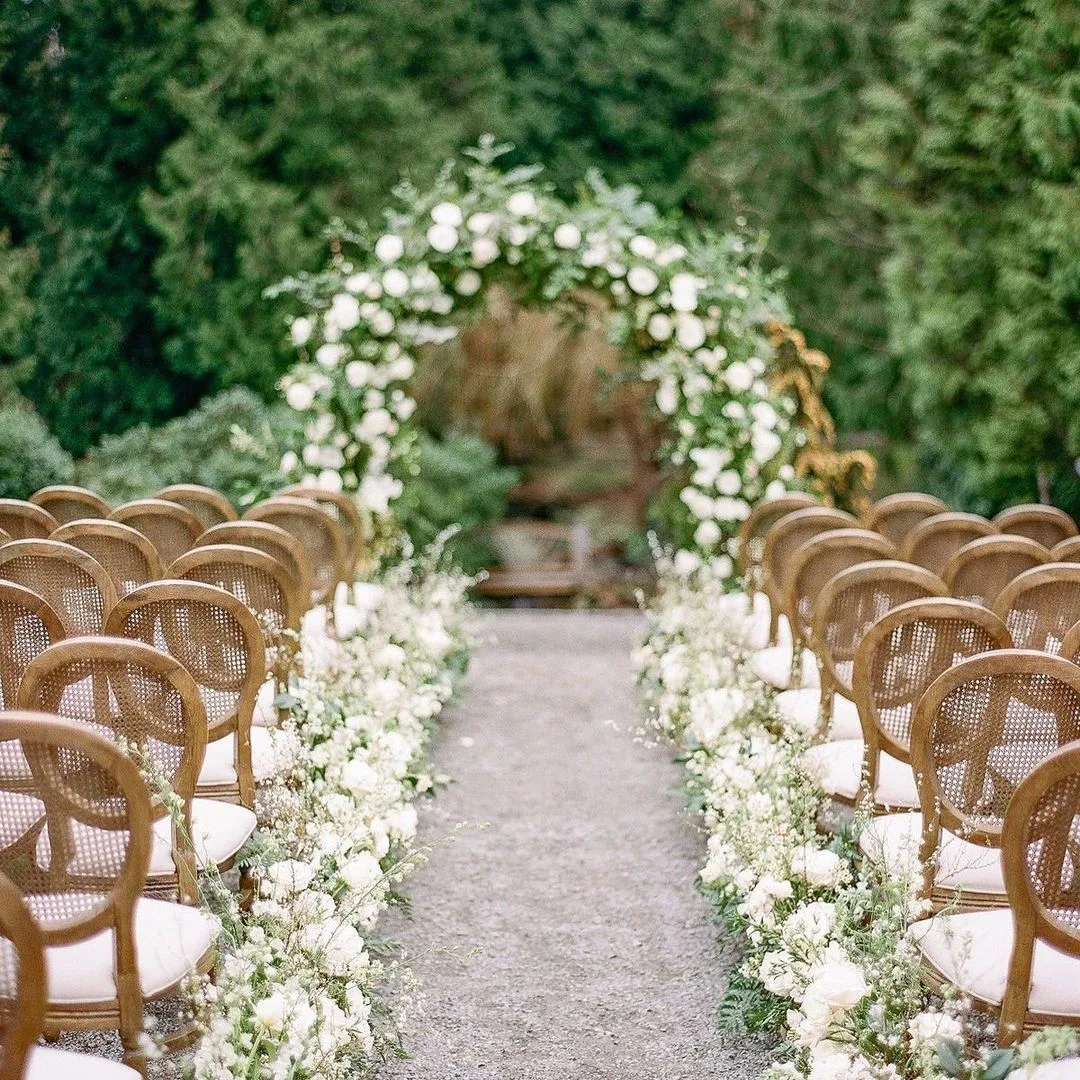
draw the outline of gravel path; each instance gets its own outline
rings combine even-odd
[[[423,814],[422,838],[436,841],[461,821],[490,823],[438,848],[409,885],[415,919],[390,928],[416,951],[437,946],[468,958],[429,951],[416,959],[426,996],[427,1015],[410,1041],[411,1059],[386,1067],[391,1080],[601,1080],[734,1080],[755,1075],[765,1060],[760,1046],[746,1040],[721,1040],[714,1032],[715,1010],[724,990],[725,959],[693,879],[702,855],[702,838],[681,810],[679,771],[665,748],[642,746],[631,737],[639,716],[628,656],[640,621],[631,613],[508,611],[491,615],[490,628],[497,639],[476,657],[463,702],[445,717],[436,764],[456,780]]]

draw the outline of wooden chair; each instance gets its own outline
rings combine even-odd
[[[947,511],[947,505],[935,497],[924,493],[906,492],[889,495],[875,503],[867,514],[866,527],[879,532],[887,537],[900,549],[912,529],[925,519]]]
[[[1077,526],[1073,519],[1063,511],[1055,507],[1039,504],[1025,504],[1005,509],[994,518],[994,522],[1002,533],[1007,533],[1026,536],[1042,544],[1049,549],[1065,539],[1078,535]]]
[[[310,560],[302,544],[292,534],[269,522],[244,520],[225,522],[207,529],[196,543],[195,547],[226,544],[243,546],[262,551],[274,558],[289,571],[297,585],[299,595],[306,606],[313,601],[313,574]]]
[[[983,1009],[999,1014],[998,1043],[1007,1047],[1038,1026],[1080,1023],[1080,746],[1074,743],[1052,752],[1020,781],[1004,812],[1000,840],[1009,908],[942,915],[914,925],[931,986],[953,985]]]
[[[74,520],[107,518],[112,510],[107,502],[91,490],[81,487],[65,485],[55,485],[43,488],[31,495],[29,501],[46,510],[62,525]]]
[[[769,499],[763,499],[756,503],[747,517],[740,525],[738,536],[737,566],[748,594],[752,595],[761,588],[761,565],[764,552],[765,536],[773,525],[783,517],[796,510],[820,505],[818,500],[807,494],[799,492],[791,492]]]
[[[970,657],[952,666],[932,683],[918,703],[911,726],[911,759],[919,789],[923,825],[919,853],[923,871],[922,894],[940,907],[956,902],[970,909],[1004,904],[1005,888],[999,853],[1005,809],[1021,780],[1061,746],[1080,737],[1080,668],[1064,659],[1034,650],[1004,649]],[[946,844],[965,850],[965,855],[947,855]],[[941,879],[944,871],[952,873],[948,885]],[[991,849],[979,860],[978,848]]]
[[[1037,649],[1056,654],[1060,651],[1066,633],[1080,618],[1080,565],[1068,563],[1048,563],[1022,573],[1005,586],[995,602],[994,609],[1007,625],[1016,647]]]
[[[346,545],[346,571],[345,580],[351,580],[355,575],[365,548],[365,525],[356,503],[349,495],[323,489],[313,485],[296,484],[282,489],[279,495],[308,499],[314,502],[338,522],[344,534]]]
[[[196,783],[203,764],[208,731],[205,708],[193,678],[176,659],[140,641],[100,636],[68,639],[43,651],[29,666],[19,690],[19,708],[46,711],[112,735],[153,770],[154,778],[167,785],[181,802],[180,821],[174,821],[160,793],[152,799],[152,845],[147,888],[155,894],[176,895],[185,903],[197,902],[196,866],[212,866],[227,870],[256,827],[255,815],[247,808],[210,799],[195,798]],[[94,868],[94,836],[81,831],[76,838],[76,859]]]
[[[267,652],[267,671],[272,672],[281,686],[285,684],[292,659],[297,649],[301,614],[306,606],[293,580],[284,566],[262,551],[236,545],[212,545],[191,550],[168,569],[169,577],[202,582],[225,590],[243,602],[259,622]]]
[[[907,561],[923,566],[940,576],[952,555],[973,540],[995,534],[997,530],[991,521],[974,514],[946,512],[925,519],[911,529],[903,544],[902,557]]]
[[[154,498],[178,504],[198,518],[204,529],[224,522],[237,520],[237,513],[227,498],[219,492],[211,488],[194,484],[175,484],[162,489]]]
[[[92,557],[106,570],[113,582],[118,596],[123,596],[144,584],[161,578],[164,572],[160,557],[152,542],[142,533],[130,526],[117,521],[103,520],[81,520],[62,525],[50,538],[66,543],[83,551]]]
[[[46,600],[59,617],[68,635],[101,633],[106,618],[117,598],[112,580],[104,568],[85,552],[68,544],[48,539],[17,540],[0,547],[0,578],[25,587]]]
[[[1050,549],[1048,561],[1059,562],[1080,562],[1080,536],[1073,536],[1060,541]]]
[[[43,539],[48,537],[58,528],[59,524],[50,512],[28,501],[12,499],[0,499],[0,528],[12,539]]]
[[[787,609],[790,562],[796,550],[809,539],[826,531],[857,526],[855,518],[844,511],[823,507],[809,507],[789,512],[770,527],[764,540],[761,568],[762,589],[768,597],[771,611],[770,618],[769,641],[774,644],[778,641],[779,617]]]
[[[331,601],[337,584],[347,576],[348,548],[344,532],[339,523],[312,501],[292,496],[275,496],[251,507],[244,515],[245,520],[266,521],[277,525],[293,535],[303,546],[311,562],[313,573],[313,593],[321,604]]]
[[[139,1074],[126,1066],[102,1059],[37,1045],[45,1017],[46,1001],[45,949],[42,934],[19,889],[0,874],[0,1076],[8,1080],[56,1080],[65,1075],[88,1077],[92,1080],[137,1080]]]
[[[967,543],[950,557],[941,574],[954,597],[991,608],[1001,590],[1019,574],[1049,561],[1055,561],[1043,546],[1030,538],[1009,534],[998,534],[985,536]]]
[[[18,689],[28,664],[41,652],[66,636],[61,619],[47,602],[31,590],[8,581],[0,581],[0,709],[16,708]]]
[[[0,546],[9,542],[13,539],[11,535],[4,530],[0,528]]]
[[[203,530],[202,522],[193,514],[177,503],[159,499],[142,499],[124,504],[112,512],[111,519],[125,523],[145,535],[153,544],[159,555],[164,566],[168,566],[192,547]]]
[[[46,1001],[43,1030],[48,1038],[64,1031],[119,1030],[126,1063],[145,1075],[146,1059],[140,1044],[145,1002],[174,996],[193,972],[205,973],[213,966],[215,923],[198,908],[141,897],[151,857],[151,798],[137,766],[107,738],[88,727],[48,715],[21,711],[0,713],[0,777],[8,775],[13,761],[28,761],[34,784],[33,792],[7,790],[0,779],[0,871],[19,889],[41,932],[46,951]],[[92,848],[79,842],[92,837]],[[93,868],[83,865],[91,855]]]
[[[108,635],[141,641],[167,654],[182,664],[195,681],[206,712],[209,738],[195,793],[200,797],[222,799],[254,809],[255,783],[252,768],[252,721],[257,694],[265,676],[265,650],[260,626],[248,607],[231,593],[200,582],[175,580],[147,584],[120,600],[111,613],[105,629]]]

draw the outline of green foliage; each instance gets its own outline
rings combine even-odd
[[[233,388],[208,399],[190,413],[155,428],[143,423],[119,435],[107,436],[78,463],[78,481],[114,504],[151,495],[168,484],[187,482],[203,484],[223,492],[236,506],[246,506],[282,486],[278,447],[290,438],[291,415],[283,405],[268,406],[248,389]]]
[[[71,482],[74,469],[72,459],[49,432],[42,420],[27,403],[9,394],[0,403],[0,431],[4,432],[0,444],[0,497],[24,499],[40,488],[54,484]]]
[[[1075,513],[1080,511],[1080,492],[1071,463],[1080,448],[1080,51],[1080,9],[1050,0],[913,0],[908,18],[894,35],[901,74],[869,91],[870,118],[857,131],[856,157],[870,177],[866,189],[889,219],[887,234],[891,253],[885,263],[891,347],[900,361],[915,441],[926,482],[958,505],[987,512],[1009,502],[1048,496]]]
[[[506,516],[508,492],[518,481],[517,470],[499,466],[494,449],[477,436],[454,433],[440,440],[422,433],[419,438],[419,453],[404,478],[404,492],[395,504],[395,513],[418,550],[424,548],[444,529],[459,523],[462,531],[451,540],[449,547],[456,563],[470,573],[492,563],[494,554],[484,534],[483,527]]]

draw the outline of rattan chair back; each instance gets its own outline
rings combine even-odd
[[[792,511],[775,522],[765,536],[761,566],[762,589],[769,598],[771,611],[770,640],[775,642],[779,614],[788,610],[791,561],[798,548],[808,540],[827,531],[855,527],[856,519],[847,512],[825,507],[809,507]]]
[[[29,1050],[35,1043],[41,1030],[45,1014],[46,996],[44,946],[42,935],[18,888],[0,874],[0,1077],[16,1080],[23,1076]]]
[[[9,533],[2,529],[0,529],[0,546],[9,542],[13,539]]]
[[[829,704],[834,692],[851,699],[853,695],[853,669],[856,652],[864,636],[874,624],[895,607],[913,600],[947,595],[944,583],[925,568],[894,560],[875,560],[862,563],[839,572],[824,585],[813,606],[811,643],[819,662],[822,702]]]
[[[967,543],[950,557],[942,572],[942,576],[954,597],[992,608],[1002,589],[1021,573],[1052,560],[1050,554],[1041,544],[1026,537],[1008,534],[986,535]]]
[[[761,562],[764,552],[765,536],[774,524],[786,515],[796,510],[820,505],[818,500],[803,492],[790,492],[779,496],[758,501],[740,525],[738,535],[737,567],[748,592],[756,592],[760,587]]]
[[[117,597],[111,577],[97,561],[83,551],[71,545],[48,539],[13,541],[0,547],[0,578],[24,586],[48,602],[59,617],[68,635],[101,633],[106,618]]]
[[[821,533],[807,541],[796,550],[790,564],[787,613],[794,637],[805,646],[810,644],[813,631],[812,618],[814,603],[827,582],[841,571],[864,562],[895,559],[896,551],[892,543],[879,533],[855,528],[842,528]]]
[[[31,502],[47,511],[62,525],[74,520],[107,518],[112,510],[107,502],[91,490],[81,487],[65,485],[56,485],[40,489],[29,498]]]
[[[356,502],[345,493],[329,491],[313,485],[296,484],[285,488],[279,494],[283,496],[305,498],[314,502],[338,522],[343,532],[346,544],[346,571],[345,580],[350,580],[357,568],[365,548],[365,526]]]
[[[916,707],[929,685],[940,675],[967,657],[1013,646],[1005,624],[988,608],[955,598],[937,597],[910,601],[891,609],[869,628],[855,652],[852,686],[864,733],[864,740],[874,753],[880,749],[903,761],[909,761],[911,725]]]
[[[59,522],[46,510],[29,501],[13,499],[0,499],[0,528],[12,539],[46,539],[59,527]]]
[[[1073,536],[1060,541],[1050,549],[1048,561],[1061,562],[1080,562],[1080,536]]]
[[[202,522],[192,513],[177,503],[160,499],[142,499],[124,504],[112,512],[111,519],[125,523],[142,533],[152,542],[160,557],[163,566],[167,567],[181,555],[190,549],[203,531]]]
[[[1017,648],[1039,649],[1054,654],[1060,652],[1066,633],[1080,618],[1080,565],[1069,563],[1047,563],[1020,574],[1004,587],[994,603],[994,609],[1008,627]]]
[[[924,493],[906,492],[890,495],[880,500],[871,507],[866,516],[866,527],[886,535],[900,550],[912,529],[925,519],[947,511],[949,507],[938,498]]]
[[[198,518],[204,529],[224,522],[236,520],[238,516],[230,501],[221,493],[211,488],[195,484],[175,484],[162,489],[154,498],[175,503],[181,506]]]
[[[313,576],[313,592],[319,602],[326,602],[332,598],[336,585],[347,576],[348,548],[344,532],[339,523],[315,502],[293,496],[275,496],[251,507],[244,515],[244,519],[270,522],[289,532],[300,542],[310,559]]]
[[[996,527],[986,519],[974,514],[946,512],[923,520],[908,533],[902,549],[902,556],[905,560],[922,566],[941,576],[951,556],[971,541],[997,533]]]
[[[1077,526],[1074,520],[1063,511],[1055,507],[1039,504],[1025,504],[1005,509],[993,519],[1000,532],[1026,536],[1040,543],[1047,548],[1052,548],[1061,541],[1078,534]]]
[[[62,526],[50,538],[80,549],[92,557],[106,570],[113,582],[119,597],[148,582],[160,579],[164,571],[157,549],[143,533],[121,522],[108,520],[78,520]]]
[[[305,605],[311,602],[313,584],[311,562],[302,544],[292,534],[269,522],[245,520],[227,522],[211,527],[199,539],[195,547],[225,544],[239,545],[262,551],[274,558],[290,572],[298,587],[298,593]]]
[[[66,636],[61,619],[45,600],[25,587],[8,581],[0,581],[0,709],[14,709],[17,704],[18,689],[27,668],[37,655]]]
[[[1014,938],[1007,983],[1000,1016],[999,1041],[1004,1046],[1015,1042],[1027,1023],[1077,1023],[1080,1016],[1028,1016],[1034,945],[1039,940],[1066,954],[1080,955],[1080,745],[1072,744],[1053,752],[1021,781],[1006,810],[1002,832],[1003,866],[1008,898],[1014,917]]]
[[[238,744],[239,781],[235,789],[212,793],[224,797],[234,797],[251,807],[255,794],[250,762],[250,729],[258,691],[266,675],[265,648],[259,623],[244,602],[222,589],[196,581],[170,580],[147,584],[118,602],[106,625],[106,634],[146,643],[176,659],[194,679],[206,712],[210,742],[234,733]]]

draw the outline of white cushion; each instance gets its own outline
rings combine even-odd
[[[257,822],[254,812],[245,807],[212,799],[195,798],[192,802],[192,838],[199,867],[215,866],[227,862],[240,850],[255,830]],[[172,818],[167,816],[153,823],[153,831],[150,870],[151,875],[167,875],[176,872],[172,854]]]
[[[1014,933],[1013,915],[1009,908],[937,916],[913,924],[910,930],[930,965],[949,982],[990,1005],[1000,1005],[1005,992]],[[1037,939],[1034,950],[1029,1011],[1061,1017],[1080,1016],[1080,956],[1066,954]]]
[[[943,828],[940,842],[935,872],[935,886],[952,891],[958,888],[983,893],[1005,896],[1005,887],[1000,850],[973,844]],[[871,820],[863,830],[859,842],[860,849],[873,861],[881,863],[894,875],[906,875],[918,867],[922,825],[922,813],[900,813],[880,816]]]
[[[1080,1080],[1080,1057],[1072,1057],[1054,1061],[1046,1062],[1040,1065],[1025,1069],[1023,1075],[1026,1080]]]
[[[192,971],[210,948],[214,939],[215,923],[198,908],[140,897],[136,902],[134,918],[138,977],[144,997],[154,997],[171,988]],[[47,947],[45,951],[48,1000],[53,1005],[112,1001],[116,997],[114,932],[105,930],[83,941],[68,945]]]
[[[792,684],[792,674],[793,652],[790,644],[781,644],[754,652],[750,658],[751,670],[764,682],[780,690],[788,689]],[[819,686],[819,677],[816,658],[809,649],[803,649],[799,686]]]
[[[75,1053],[52,1047],[35,1046],[30,1049],[24,1068],[22,1080],[60,1080],[65,1077],[81,1080],[140,1080],[139,1075],[136,1071],[120,1063],[91,1054]]]
[[[803,756],[803,764],[809,774],[819,782],[826,793],[851,800],[858,799],[863,784],[862,769],[864,744],[861,738],[829,742],[810,748]],[[880,756],[875,801],[880,804],[900,808],[918,808],[919,800],[914,774],[910,766],[883,752]]]
[[[221,785],[237,783],[236,761],[236,736],[234,734],[207,744],[203,766],[198,779],[199,785]],[[252,770],[256,780],[266,780],[275,772],[275,757],[271,742],[270,727],[252,727],[250,734],[252,753]]]
[[[257,696],[253,714],[252,725],[271,727],[278,723],[278,711],[274,703],[277,694],[276,681],[271,677],[265,681],[260,688]]]
[[[821,693],[820,687],[806,687],[782,691],[776,696],[775,702],[781,714],[803,733],[812,734],[816,731],[819,720]],[[862,732],[858,709],[852,701],[834,693],[832,718],[828,735],[830,741],[861,738]]]

